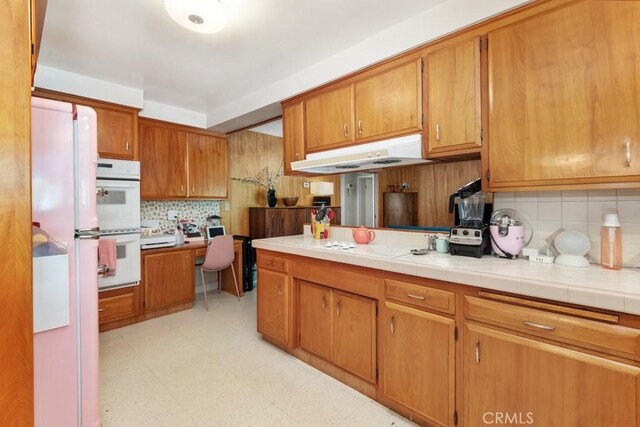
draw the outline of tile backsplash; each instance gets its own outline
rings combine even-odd
[[[591,241],[591,250],[589,254],[595,263],[600,261],[600,229],[602,222],[602,213],[605,208],[618,208],[623,234],[623,260],[625,267],[640,267],[640,189],[609,190],[524,192],[510,193],[494,193],[494,210],[504,208],[515,208],[531,225],[534,233],[529,247],[542,248],[546,243],[544,239],[561,227],[567,230],[575,230],[585,233]]]
[[[141,220],[159,220],[162,231],[166,233],[173,233],[175,229],[175,221],[166,219],[168,210],[175,210],[179,212],[180,219],[187,219],[199,225],[208,224],[207,217],[211,215],[220,215],[220,202],[211,200],[201,201],[147,201],[143,200],[141,203]]]

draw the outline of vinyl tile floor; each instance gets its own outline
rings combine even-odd
[[[198,296],[193,309],[146,321],[100,334],[100,396],[102,425],[106,427],[147,426],[359,426],[414,426],[410,421],[354,390],[262,340],[256,329],[256,291],[249,292],[240,301],[226,293],[219,295],[214,291],[209,293],[210,311],[205,311],[202,295]]]

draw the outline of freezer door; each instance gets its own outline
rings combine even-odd
[[[76,221],[75,226],[76,230],[83,229],[90,229],[98,226],[96,188],[97,152],[97,123],[95,111],[89,107],[75,106],[74,133],[74,159],[76,164],[74,180],[76,200],[75,204],[76,214]]]

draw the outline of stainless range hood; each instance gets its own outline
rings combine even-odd
[[[291,163],[292,170],[316,174],[336,174],[350,172],[364,171],[389,167],[409,165],[432,162],[422,157],[422,134],[413,134],[407,136],[349,147],[309,154],[306,159]]]

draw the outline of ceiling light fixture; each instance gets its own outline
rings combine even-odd
[[[226,16],[218,0],[165,0],[165,8],[170,17],[180,25],[192,31],[207,34],[218,32],[224,28],[226,21]]]

